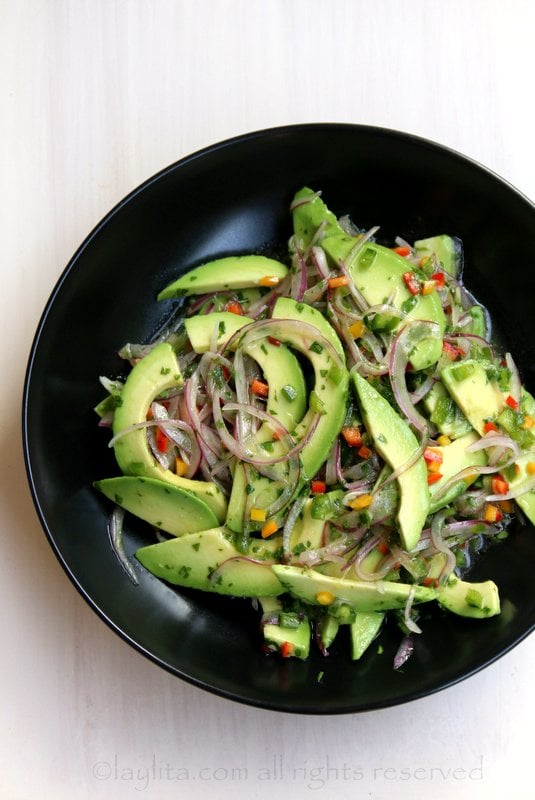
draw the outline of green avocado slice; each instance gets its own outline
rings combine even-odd
[[[156,479],[136,476],[123,476],[95,481],[95,487],[111,500],[129,512],[148,522],[155,527],[175,536],[217,527],[218,520],[208,505],[196,496],[176,486]]]
[[[272,566],[272,570],[280,581],[284,590],[307,603],[314,605],[323,605],[317,597],[322,593],[329,593],[334,598],[329,607],[329,612],[336,605],[348,606],[355,612],[383,611],[404,607],[412,590],[415,603],[431,601],[437,597],[437,590],[426,587],[383,580],[373,581],[359,581],[327,576],[312,569],[277,564]]]
[[[406,463],[419,447],[417,439],[408,426],[381,395],[371,386],[369,382],[354,371],[352,375],[365,425],[373,440],[374,446],[385,461],[394,470]],[[427,480],[427,468],[422,455],[414,464],[397,478],[400,498],[397,516],[401,540],[405,549],[409,551],[413,549],[418,541],[430,508],[430,498]]]
[[[243,255],[239,256],[230,256],[208,262],[188,271],[163,289],[157,296],[158,301],[177,297],[195,295],[262,286],[261,279],[269,277],[281,280],[288,274],[288,268],[282,263],[270,258],[259,255]]]
[[[170,343],[162,342],[156,346],[134,366],[127,378],[121,393],[121,402],[115,411],[113,426],[114,437],[146,419],[147,411],[155,397],[167,390],[183,384],[178,361]],[[118,437],[114,444],[114,451],[117,462],[124,475],[151,477],[175,486],[197,496],[211,508],[220,523],[224,520],[227,508],[227,502],[219,487],[213,483],[188,479],[179,476],[159,464],[151,453],[145,430],[140,427]]]
[[[220,349],[238,330],[255,321],[251,318],[223,311],[192,316],[185,319],[184,325],[193,350],[198,354],[206,353],[210,348],[214,332],[217,328],[216,347]]]
[[[209,530],[185,535],[168,541],[142,547],[136,551],[135,556],[144,567],[155,576],[175,585],[239,597],[277,596],[284,590],[270,567],[281,540],[252,540],[247,553],[240,553],[233,545],[231,532],[222,527]]]
[[[438,589],[437,602],[451,612],[461,616],[482,619],[500,614],[500,600],[497,586],[492,580],[476,583],[467,582],[459,579],[452,575],[444,586]]]
[[[274,323],[273,335],[308,358],[314,371],[314,393],[316,408],[310,407],[303,419],[297,427],[297,438],[300,439],[305,434],[319,409],[321,413],[321,418],[310,440],[300,452],[303,469],[307,479],[313,478],[328,456],[344,422],[347,403],[348,377],[342,345],[335,331],[322,314],[306,304],[297,302],[289,298],[279,298],[275,304],[272,315]],[[321,336],[329,342],[338,357],[336,362],[331,354],[318,343],[314,342],[308,347],[305,339],[293,330],[289,331],[284,325],[284,319],[297,321],[315,328]]]

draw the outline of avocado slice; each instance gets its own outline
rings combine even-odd
[[[289,626],[284,624],[284,612],[283,605],[278,597],[261,597],[259,600],[264,613],[281,613],[281,624],[270,623],[263,625],[264,640],[268,649],[281,651],[289,644],[288,655],[303,660],[308,658],[310,650],[311,632],[309,619],[300,620],[296,625]]]
[[[438,380],[424,398],[422,402],[431,422],[435,425],[440,433],[447,436],[451,439],[457,439],[473,430],[472,426],[463,414],[460,409],[449,394],[442,382]]]
[[[344,352],[337,334],[321,313],[304,303],[299,303],[289,298],[278,298],[273,309],[272,319],[280,322],[279,326],[274,327],[272,335],[299,351],[309,359],[314,372],[314,393],[316,408],[310,407],[302,421],[298,425],[296,431],[298,440],[304,436],[317,412],[321,410],[321,418],[312,436],[300,453],[303,470],[307,479],[313,478],[328,456],[345,420],[348,386],[348,374],[345,364]],[[338,364],[329,353],[319,342],[313,342],[309,348],[304,339],[293,330],[285,328],[284,319],[294,320],[313,327],[331,344],[339,359]]]
[[[419,447],[416,437],[407,425],[384,398],[372,387],[370,383],[356,372],[352,372],[353,383],[356,390],[363,416],[364,423],[373,440],[374,446],[382,457],[393,470],[406,463]],[[427,480],[427,469],[422,455],[411,467],[403,472],[397,479],[400,499],[397,515],[400,537],[405,549],[409,551],[413,549],[418,541],[430,508],[430,498]]]
[[[177,486],[152,478],[128,476],[123,476],[96,481],[94,486],[116,504],[159,529],[176,536],[212,528],[217,526],[218,520],[208,505],[196,496]]]
[[[385,611],[389,609],[403,608],[406,604],[411,590],[414,594],[414,602],[418,603],[430,601],[436,598],[437,594],[436,590],[426,587],[382,580],[376,581],[358,581],[328,576],[309,568],[303,568],[286,565],[277,564],[272,566],[272,570],[279,580],[284,590],[307,603],[314,605],[322,605],[317,598],[320,593],[329,593],[334,598],[328,612],[333,613],[335,606],[349,607],[353,612],[366,611]]]
[[[451,396],[475,430],[482,436],[485,432],[485,422],[496,417],[504,407],[504,396],[494,378],[489,378],[486,368],[486,363],[473,359],[466,359],[460,362],[449,364],[441,370],[440,378]]]
[[[158,301],[176,297],[195,295],[261,286],[260,280],[267,277],[277,278],[281,281],[288,273],[288,268],[279,261],[260,255],[243,255],[239,256],[230,256],[205,263],[185,273],[162,290],[157,296]]]
[[[359,611],[356,615],[355,621],[350,624],[351,650],[353,660],[357,660],[361,658],[364,653],[379,633],[382,624],[385,617],[385,612],[375,611]]]
[[[434,236],[414,241],[414,250],[417,256],[421,258],[435,256],[437,263],[447,272],[453,277],[457,277],[461,274],[462,268],[462,243],[460,239],[444,234]]]
[[[127,378],[121,393],[121,402],[115,410],[113,429],[114,436],[146,419],[147,411],[155,397],[167,390],[181,385],[183,381],[177,359],[172,347],[169,343],[163,342],[156,346],[133,367]],[[114,451],[117,462],[122,472],[128,476],[151,477],[175,486],[196,496],[209,506],[219,522],[224,520],[227,508],[226,498],[215,483],[187,479],[179,476],[161,466],[150,452],[145,429],[139,428],[124,434],[115,440]]]
[[[184,320],[184,326],[193,350],[198,354],[206,353],[210,348],[214,330],[217,329],[216,347],[220,349],[238,330],[255,321],[251,318],[223,311],[221,312],[212,312],[208,314],[202,314],[189,317]]]
[[[251,540],[247,554],[240,553],[232,543],[232,533],[223,526],[213,529],[189,534],[163,542],[138,548],[135,555],[142,565],[155,576],[176,585],[238,597],[274,596],[282,593],[283,589],[271,568],[270,563],[280,546],[280,539],[266,540]]]
[[[341,624],[335,617],[327,613],[321,620],[320,629],[320,637],[322,645],[327,649],[330,647],[337,635]]]
[[[500,600],[497,585],[491,580],[478,583],[466,582],[452,575],[444,586],[438,589],[437,601],[443,607],[451,612],[461,616],[482,619],[500,614]]]
[[[463,478],[451,486],[445,494],[439,495],[444,484],[465,468],[475,466],[485,466],[488,461],[486,453],[484,449],[470,452],[466,448],[481,438],[473,431],[444,446],[433,446],[433,450],[437,451],[442,457],[442,462],[439,469],[442,478],[434,483],[429,488],[431,499],[430,513],[434,513],[447,505],[466,490],[469,485],[478,477],[477,472],[471,477]]]
[[[320,194],[307,187],[304,187],[295,194],[293,202],[294,209],[292,213],[293,220],[294,234],[297,246],[304,250],[310,245],[319,228],[321,227],[323,236],[344,234],[337,218],[327,207],[321,198]]]

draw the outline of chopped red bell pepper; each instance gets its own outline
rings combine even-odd
[[[420,294],[421,289],[421,285],[413,271],[409,271],[403,274],[403,279],[407,287],[413,296]]]

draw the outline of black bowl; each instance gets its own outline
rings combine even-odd
[[[516,358],[525,384],[534,389],[535,347],[531,313],[534,293],[535,207],[508,184],[471,160],[434,143],[399,132],[365,126],[318,124],[280,128],[248,134],[207,148],[172,165],[136,189],[99,224],[74,255],[53,292],[40,323],[30,356],[24,395],[24,450],[31,489],[43,527],[60,562],[86,600],[116,632],[155,662],[191,683],[234,700],[270,709],[314,714],[355,712],[398,704],[440,690],[470,675],[508,651],[531,632],[535,617],[533,582],[535,539],[532,528],[516,522],[507,541],[486,551],[473,571],[474,579],[494,578],[500,588],[503,613],[485,622],[465,620],[432,610],[412,657],[401,671],[391,669],[400,633],[387,627],[376,646],[359,662],[350,662],[348,642],[340,641],[326,659],[317,652],[305,663],[261,654],[258,619],[249,602],[173,589],[139,568],[140,585],[132,585],[110,549],[105,526],[110,506],[92,488],[93,480],[118,474],[105,431],[98,429],[93,408],[103,395],[97,376],[118,374],[122,368],[115,351],[127,341],[147,340],[174,302],[157,303],[154,296],[172,277],[198,263],[221,255],[251,251],[278,252],[290,235],[289,203],[295,190],[305,184],[320,190],[336,214],[349,213],[360,226],[381,225],[380,240],[390,244],[397,233],[407,239],[448,231],[462,238],[465,249],[465,283],[492,313],[496,333]],[[130,518],[124,540],[128,554],[153,538],[146,526]]]

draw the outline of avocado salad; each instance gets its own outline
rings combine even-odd
[[[156,577],[177,586],[251,600],[259,616],[259,647],[287,658],[306,659],[313,643],[326,655],[336,637],[347,637],[350,656],[359,660],[387,623],[399,627],[399,647],[392,666],[397,669],[408,659],[424,627],[426,604],[437,604],[447,613],[483,620],[500,613],[499,589],[491,579],[471,583],[467,572],[480,551],[504,538],[515,513],[535,523],[535,400],[524,387],[510,352],[502,355],[491,341],[489,316],[462,283],[462,242],[445,233],[408,243],[398,238],[387,247],[377,242],[378,228],[363,232],[347,217],[336,218],[317,191],[304,187],[295,194],[290,211],[294,228],[283,261],[255,253],[228,256],[192,267],[160,292],[158,301],[173,299],[170,320],[148,344],[126,344],[119,353],[125,360],[125,379],[100,378],[108,394],[96,408],[102,426],[112,429],[110,441],[121,475],[96,481],[95,486],[111,501],[109,529],[114,551],[135,583],[138,575],[122,546],[124,512],[139,517],[154,529],[154,543],[137,548],[135,560]]]

